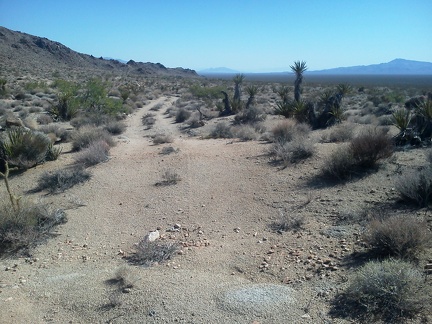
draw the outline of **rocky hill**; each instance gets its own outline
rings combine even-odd
[[[167,76],[193,77],[197,75],[195,71],[189,69],[179,68],[168,68],[159,63],[146,63],[130,61],[125,64],[115,60],[107,60],[103,58],[97,58],[93,56],[76,52],[62,44],[48,39],[8,29],[0,26],[0,70],[4,72],[24,72],[37,71],[42,74],[57,71],[63,71],[72,69],[86,71],[97,70],[101,72],[136,74],[150,76],[154,75]]]

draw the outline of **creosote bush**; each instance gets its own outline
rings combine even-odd
[[[278,123],[271,131],[273,138],[273,142],[284,142],[282,143],[288,142],[292,140],[296,137],[304,137],[308,135],[311,131],[311,127],[307,124],[303,123],[298,123],[290,119],[286,119]]]
[[[391,260],[380,262],[369,262],[365,266],[358,270],[347,289],[342,293],[337,296],[333,303],[330,314],[335,316],[349,318],[358,319],[363,322],[373,323],[380,320],[389,323],[403,322],[408,318],[412,318],[421,313],[429,304],[428,297],[425,291],[424,284],[424,279],[421,273],[412,265],[403,261]]]
[[[369,246],[371,251],[378,257],[392,257],[410,260],[415,260],[431,243],[432,238],[427,226],[426,222],[415,217],[414,216],[393,216],[383,219],[375,219],[371,221],[364,236],[364,240]]]
[[[153,144],[156,145],[168,143],[172,143],[174,140],[172,136],[168,134],[157,134],[153,136]]]

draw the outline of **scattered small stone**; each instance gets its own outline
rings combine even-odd
[[[312,317],[308,314],[305,314],[301,316],[301,318],[305,319],[309,319]]]
[[[160,234],[159,230],[154,230],[156,231],[153,231],[148,234],[144,237],[144,240],[148,242],[152,242],[160,238]]]
[[[239,227],[235,227],[237,228],[234,228],[234,232],[239,233],[240,232],[240,228]]]
[[[131,292],[131,288],[123,288],[122,291],[124,293],[130,293]]]

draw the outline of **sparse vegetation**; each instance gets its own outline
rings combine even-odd
[[[181,177],[174,171],[170,169],[166,170],[162,173],[162,181],[156,183],[156,186],[161,186],[174,185],[178,183],[181,179]]]
[[[108,161],[109,157],[109,153],[110,147],[103,139],[98,141],[92,142],[89,146],[77,153],[75,159],[75,163],[83,166],[88,167],[101,163]]]
[[[93,143],[99,141],[103,141],[110,146],[114,146],[114,142],[109,133],[105,130],[101,128],[94,127],[86,126],[72,134],[72,151],[79,151],[89,146]]]

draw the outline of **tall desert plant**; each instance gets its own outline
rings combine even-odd
[[[245,75],[243,74],[237,74],[233,77],[233,81],[235,85],[235,90],[234,94],[233,101],[240,100],[241,96],[241,85],[244,79],[245,79]]]
[[[301,98],[301,93],[302,91],[301,86],[303,79],[303,73],[307,70],[307,66],[305,61],[296,61],[293,63],[295,64],[290,66],[291,70],[295,73],[296,77],[294,84],[294,91],[295,101],[300,102]]]

